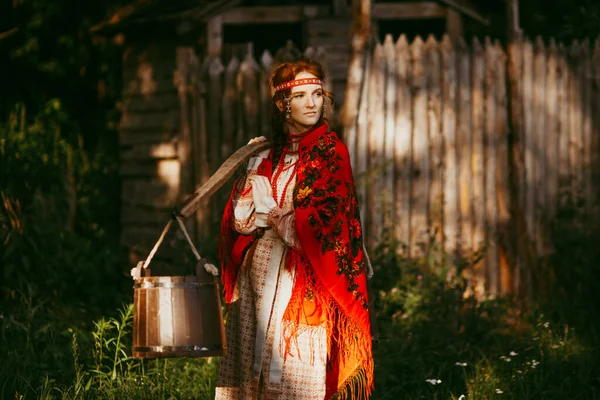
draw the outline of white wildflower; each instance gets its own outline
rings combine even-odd
[[[549,322],[546,322],[542,325],[546,328],[550,327],[549,326]]]
[[[519,354],[513,351],[512,351],[508,354],[513,357],[518,355]]]
[[[463,393],[459,398],[458,400],[466,400],[466,397]]]
[[[509,357],[503,356],[498,357],[506,362],[510,362],[511,360],[511,358]]]
[[[497,388],[496,391],[497,394],[503,394],[503,391],[502,390]]]
[[[430,383],[432,385],[436,385],[441,383],[442,381],[438,379],[427,379],[426,382]]]
[[[456,366],[465,367],[467,366],[467,363],[465,362],[456,362],[455,364]]]

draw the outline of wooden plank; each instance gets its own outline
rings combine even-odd
[[[534,67],[533,45],[530,40],[525,40],[523,50],[523,116],[524,122],[523,142],[525,169],[525,178],[523,182],[524,201],[523,203],[526,223],[530,238],[535,238],[535,157],[534,148],[535,144],[534,137],[534,111],[533,102],[534,94],[533,79]]]
[[[385,61],[382,44],[377,43],[374,50],[372,66],[369,77],[370,82],[368,100],[369,119],[368,126],[368,168],[369,184],[367,200],[367,218],[368,222],[366,231],[368,248],[373,249],[381,241],[383,218],[383,200],[382,196],[384,167],[385,123],[384,107],[385,89]]]
[[[512,293],[514,284],[513,280],[514,254],[512,240],[513,234],[510,209],[511,205],[510,171],[508,146],[509,142],[508,131],[508,123],[506,75],[506,56],[500,44],[497,40],[494,45],[497,56],[495,73],[496,99],[496,130],[497,148],[496,171],[497,201],[497,229],[499,237],[498,288],[501,295],[507,295]]]
[[[591,111],[593,117],[592,120],[592,140],[591,144],[592,150],[591,158],[592,182],[594,189],[592,200],[596,202],[599,198],[600,180],[599,178],[600,174],[600,92],[600,39],[595,41],[592,59],[592,63],[591,78],[594,82],[592,96],[592,103],[593,105]]]
[[[395,179],[394,184],[394,225],[395,238],[402,244],[411,249],[411,223],[410,219],[411,213],[411,175],[412,139],[411,135],[412,129],[412,113],[411,56],[410,47],[406,35],[401,35],[396,44],[396,79],[396,104],[394,172]]]
[[[123,113],[143,114],[158,113],[170,112],[171,110],[179,108],[179,100],[177,92],[173,91],[162,94],[164,95],[145,96],[137,95],[132,95],[124,97],[123,102]]]
[[[307,20],[306,23],[306,32],[308,37],[329,36],[340,37],[349,36],[352,25],[352,19],[331,17],[329,18],[323,18]]]
[[[485,183],[486,233],[486,255],[485,259],[486,267],[487,288],[489,293],[494,294],[498,293],[499,279],[498,262],[497,227],[498,222],[497,205],[497,153],[498,139],[495,132],[497,115],[496,106],[496,92],[497,90],[495,77],[497,65],[497,55],[494,47],[489,38],[486,38],[485,45],[485,61],[486,65],[485,84],[485,136],[484,140],[485,146]]]
[[[453,41],[456,41],[463,37],[464,33],[463,20],[462,14],[454,9],[448,8],[446,18],[446,31],[447,33]]]
[[[557,93],[559,108],[559,157],[558,162],[559,184],[559,199],[558,207],[562,207],[566,199],[560,195],[561,191],[567,188],[568,182],[570,181],[569,154],[569,149],[570,137],[569,132],[570,128],[569,117],[570,113],[569,102],[569,85],[571,73],[568,60],[568,51],[562,43],[559,45],[558,76],[558,93]]]
[[[348,1],[346,0],[333,0],[333,4],[334,14],[335,16],[340,17],[349,16],[350,14],[350,5]]]
[[[533,178],[533,191],[532,195],[534,203],[534,207],[535,233],[536,251],[538,255],[544,256],[544,227],[542,221],[546,206],[545,188],[546,182],[546,162],[546,115],[545,111],[546,107],[546,78],[547,70],[546,49],[542,39],[538,37],[535,44],[534,55],[533,107],[533,111],[534,129],[531,144],[534,165]]]
[[[330,14],[330,8],[327,6],[305,5],[303,8],[303,12],[305,19],[314,19],[329,16]]]
[[[130,178],[134,177],[139,178],[156,178],[160,171],[166,171],[179,170],[179,159],[160,159],[158,160],[133,160],[121,161],[119,167],[119,176],[126,178]],[[173,179],[170,175],[168,179],[172,180]]]
[[[547,214],[551,221],[555,216],[557,209],[557,201],[559,193],[559,186],[557,162],[559,159],[559,110],[557,101],[558,97],[559,84],[558,77],[558,49],[553,38],[549,46],[547,63],[546,100],[545,104],[546,126],[546,141],[545,146],[546,150],[544,162],[546,166],[546,181],[545,202]]]
[[[202,166],[203,160],[202,155],[203,145],[202,141],[206,136],[206,117],[207,109],[206,105],[207,81],[207,67],[206,63],[201,63],[195,56],[189,72],[188,97],[188,107],[187,114],[190,120],[190,134],[189,143],[185,144],[190,146],[189,153],[189,163],[182,165],[182,179],[181,198],[185,198],[189,194],[194,192],[201,178]],[[184,222],[192,238],[199,240],[202,235],[199,229],[199,221],[204,222],[204,208],[192,218],[189,218]],[[180,151],[186,149],[178,146]],[[202,234],[207,235],[206,230]]]
[[[167,143],[151,144],[140,144],[121,148],[119,154],[121,161],[142,160],[165,159],[169,159],[176,158],[177,154],[177,150],[175,144],[171,142],[165,142]]]
[[[448,7],[453,9],[474,19],[485,25],[489,25],[489,20],[481,15],[478,11],[466,2],[459,0],[439,0],[439,3],[442,3]]]
[[[133,80],[125,81],[123,85],[122,94],[123,97],[140,95],[139,96],[149,97],[165,95],[176,91],[176,86],[172,75],[167,79],[157,79],[151,75],[144,77]]]
[[[272,129],[271,126],[271,107],[272,101],[270,91],[270,83],[269,81],[273,66],[273,58],[269,51],[265,50],[261,57],[261,67],[259,87],[261,100],[260,107],[260,121],[259,123],[261,136],[269,137]]]
[[[160,129],[163,130],[177,130],[179,126],[179,108],[173,108],[162,112],[144,113],[134,113],[136,112],[125,111],[121,118],[118,129],[121,131],[143,131]]]
[[[413,95],[413,117],[411,179],[411,204],[410,233],[411,241],[410,256],[415,257],[424,255],[420,243],[425,243],[429,216],[430,175],[431,174],[427,110],[427,77],[424,56],[425,45],[421,37],[416,37],[411,46],[411,52],[413,63],[412,67]]]
[[[225,69],[219,56],[214,56],[208,63],[207,73],[203,75],[205,86],[207,90],[206,96],[200,101],[200,111],[203,119],[200,123],[201,130],[198,136],[198,176],[196,190],[206,183],[212,174],[224,159],[221,153],[223,142],[225,138],[224,131],[225,118],[224,113],[225,92],[224,87],[224,77]],[[212,222],[222,216],[222,210],[218,209],[217,205],[222,204],[223,199],[219,198],[217,193],[215,198],[205,200],[203,204],[196,212],[195,217],[200,235],[204,239],[210,235]]]
[[[452,259],[456,256],[458,247],[460,219],[460,202],[459,179],[460,167],[458,154],[457,131],[457,63],[455,50],[449,35],[444,35],[441,48],[443,69],[442,84],[442,102],[443,106],[442,115],[442,138],[444,149],[445,160],[443,172],[443,233],[445,240],[445,251]]]
[[[368,51],[366,48],[366,38],[362,38],[363,42],[361,48],[353,49],[352,63],[347,66],[348,82],[345,95],[350,100],[345,101],[340,112],[340,119],[343,129],[343,139],[349,151],[350,160],[353,171],[357,171],[357,135],[359,106],[361,102],[361,88],[366,78],[363,75],[365,68],[365,55]]]
[[[590,45],[587,38],[582,44],[581,61],[581,72],[582,94],[581,92],[582,102],[581,108],[582,114],[582,171],[583,191],[582,196],[585,201],[586,210],[591,211],[593,206],[592,201],[594,197],[593,195],[592,158],[592,115],[591,92],[594,83],[591,78],[591,72]]]
[[[260,136],[259,125],[259,85],[260,69],[253,55],[252,44],[249,44],[248,52],[245,58],[240,65],[237,78],[238,82],[238,88],[242,101],[241,103],[243,112],[243,128],[245,132],[244,136],[245,142],[255,137]]]
[[[433,1],[425,1],[419,2],[413,1],[415,2],[391,3],[374,3],[372,14],[374,19],[384,20],[389,19],[393,20],[410,19],[427,19],[444,18],[446,15],[446,8]]]
[[[157,208],[171,208],[175,206],[179,196],[179,170],[177,165],[169,164],[172,170],[162,170],[157,178],[149,180],[133,179],[125,179],[123,180],[121,197],[122,201],[128,204],[133,204]]]
[[[425,52],[427,67],[428,117],[428,133],[430,144],[430,171],[429,212],[429,216],[430,226],[435,234],[435,244],[440,251],[438,255],[440,258],[444,243],[443,230],[443,205],[444,197],[443,190],[444,168],[443,139],[441,129],[441,88],[442,84],[441,79],[441,58],[439,46],[434,36],[430,35],[426,41]]]
[[[485,61],[481,44],[479,40],[474,38],[472,48],[472,143],[473,147],[472,158],[472,163],[473,182],[472,180],[474,226],[473,233],[473,244],[477,251],[483,250],[485,243],[485,228],[486,216],[484,184],[485,180],[485,169],[484,124],[485,120],[484,107],[484,95]],[[483,261],[472,266],[473,270],[472,272],[474,292],[475,296],[482,296],[485,291],[484,286],[485,282]]]
[[[581,94],[581,68],[580,57],[581,53],[579,41],[575,40],[571,46],[569,54],[569,62],[571,73],[569,77],[569,124],[570,128],[569,133],[569,168],[571,176],[571,198],[575,202],[582,187],[582,157],[583,153],[582,144],[582,135]]]
[[[509,242],[512,246],[513,280],[512,290],[519,298],[524,299],[528,289],[525,277],[525,271],[529,271],[531,264],[527,262],[526,251],[529,247],[529,239],[527,232],[523,204],[525,183],[525,177],[523,139],[524,132],[523,125],[522,77],[523,59],[523,42],[520,35],[509,29],[512,37],[509,43],[507,55],[508,60],[507,67],[507,90],[510,102],[508,122],[511,137],[509,155],[509,163],[511,163],[509,185],[511,193],[510,198],[513,218],[511,222],[512,228],[510,233],[511,237]],[[508,7],[513,18],[512,8]]]
[[[217,57],[221,56],[222,52],[223,42],[223,15],[216,15],[208,20],[206,24],[207,34],[207,53],[209,57]]]
[[[172,49],[169,49],[169,52],[163,52],[159,54],[153,54],[149,51],[138,52],[137,58],[127,65],[123,67],[123,76],[124,87],[134,82],[140,85],[153,82],[173,83],[173,74],[177,67],[176,61],[172,55]]]
[[[472,187],[473,178],[472,173],[472,138],[471,125],[472,115],[471,92],[471,65],[470,60],[471,54],[463,38],[458,41],[456,58],[457,56],[458,115],[456,137],[458,151],[459,165],[459,182],[460,192],[459,196],[460,206],[460,240],[459,247],[463,257],[467,256],[474,248],[473,242]]]
[[[180,98],[180,118],[181,124],[179,133],[178,148],[178,156],[180,164],[180,187],[181,195],[193,192],[194,184],[193,164],[192,133],[193,104],[191,100],[192,93],[190,89],[192,86],[191,76],[197,74],[198,65],[198,61],[192,48],[186,47],[177,48],[177,72],[179,77],[178,82],[178,90]]]
[[[234,55],[231,59],[226,68],[224,78],[224,91],[222,107],[222,124],[224,141],[225,140],[232,143],[234,148],[239,148],[243,142],[241,137],[238,138],[238,109],[240,108],[236,77],[239,67],[239,60]]]
[[[314,17],[327,15],[328,7],[282,6],[255,6],[251,7],[237,7],[222,14],[223,24],[256,24],[275,23],[279,24],[288,23],[299,23],[303,21],[306,13],[308,13]]]
[[[119,143],[121,146],[150,145],[155,145],[176,140],[176,130],[151,129],[153,130],[139,131],[135,131],[119,130]]]
[[[223,136],[215,133],[221,132],[223,119],[222,111],[224,99],[224,92],[223,75],[225,70],[221,62],[220,57],[215,57],[209,65],[207,84],[208,91],[207,104],[207,131],[203,139],[204,149],[202,156],[208,158],[208,168],[207,175],[202,177],[202,183],[206,182],[211,174],[215,172],[224,160],[222,147],[223,143]]]
[[[385,117],[385,126],[384,151],[383,158],[385,162],[385,180],[383,184],[384,212],[384,219],[383,217],[384,228],[388,229],[389,233],[393,233],[393,227],[395,223],[393,209],[395,192],[394,187],[395,176],[394,171],[395,137],[396,101],[397,78],[396,71],[396,53],[393,39],[391,35],[386,35],[383,47],[385,62],[386,79],[384,83],[385,87],[385,103],[384,107]]]
[[[331,54],[329,52],[325,47],[321,46],[317,46],[316,51],[314,55],[314,59],[320,63],[325,77],[324,88],[327,91],[332,91],[332,86],[333,76],[332,72],[335,70],[331,68],[333,62],[337,63],[339,60],[332,60]],[[336,93],[336,99],[342,99],[338,102],[343,102],[343,97],[344,93]],[[347,62],[343,62],[344,68],[347,74]],[[347,77],[347,75],[344,75],[344,81]],[[349,62],[349,56],[348,59]]]
[[[363,228],[368,227],[367,212],[367,205],[368,155],[369,139],[368,130],[369,124],[368,105],[370,86],[370,79],[367,78],[371,75],[372,61],[372,56],[371,51],[367,51],[365,57],[365,70],[363,74],[365,78],[360,96],[360,101],[358,106],[357,129],[356,154],[356,164],[357,170],[355,174],[357,178],[357,191],[361,207],[361,219]]]
[[[341,54],[345,54],[350,58],[350,53],[349,32],[347,31],[341,31],[336,34],[326,35],[327,31],[306,31],[306,42],[307,46],[323,46],[330,50]]]

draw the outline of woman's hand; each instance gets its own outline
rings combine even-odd
[[[274,199],[273,200],[272,190],[269,179],[261,175],[253,175],[248,178],[252,185],[253,200],[256,214],[255,217],[255,225],[259,227],[266,227],[267,216],[271,209],[277,205]]]
[[[267,140],[266,137],[262,136],[258,137],[256,137],[250,140],[247,144],[248,145],[254,144],[256,143],[263,142]]]
[[[204,266],[205,271],[210,274],[214,276],[218,276],[219,275],[219,271],[217,267],[210,263],[205,263]]]

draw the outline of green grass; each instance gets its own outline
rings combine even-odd
[[[376,291],[380,341],[374,345],[376,388],[373,399],[461,399],[566,399],[600,399],[600,353],[597,339],[569,325],[557,310],[553,308],[554,319],[542,313],[543,306],[518,307],[507,299],[489,299],[478,301],[462,296],[466,283],[462,278],[449,278],[448,267],[424,260],[411,260],[397,257],[383,247],[373,257],[381,267],[373,282]],[[2,314],[0,344],[3,357],[0,369],[0,394],[2,398],[33,399],[209,399],[213,397],[219,358],[197,359],[138,360],[130,358],[132,304],[125,304],[112,315],[90,322],[82,310],[65,312],[66,306],[37,300],[34,291],[17,292],[17,309]],[[564,303],[566,312],[576,319],[580,313]]]

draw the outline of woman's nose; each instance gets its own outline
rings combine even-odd
[[[315,102],[313,98],[311,97],[313,96],[308,96],[307,105],[309,108],[313,108],[315,106]]]

